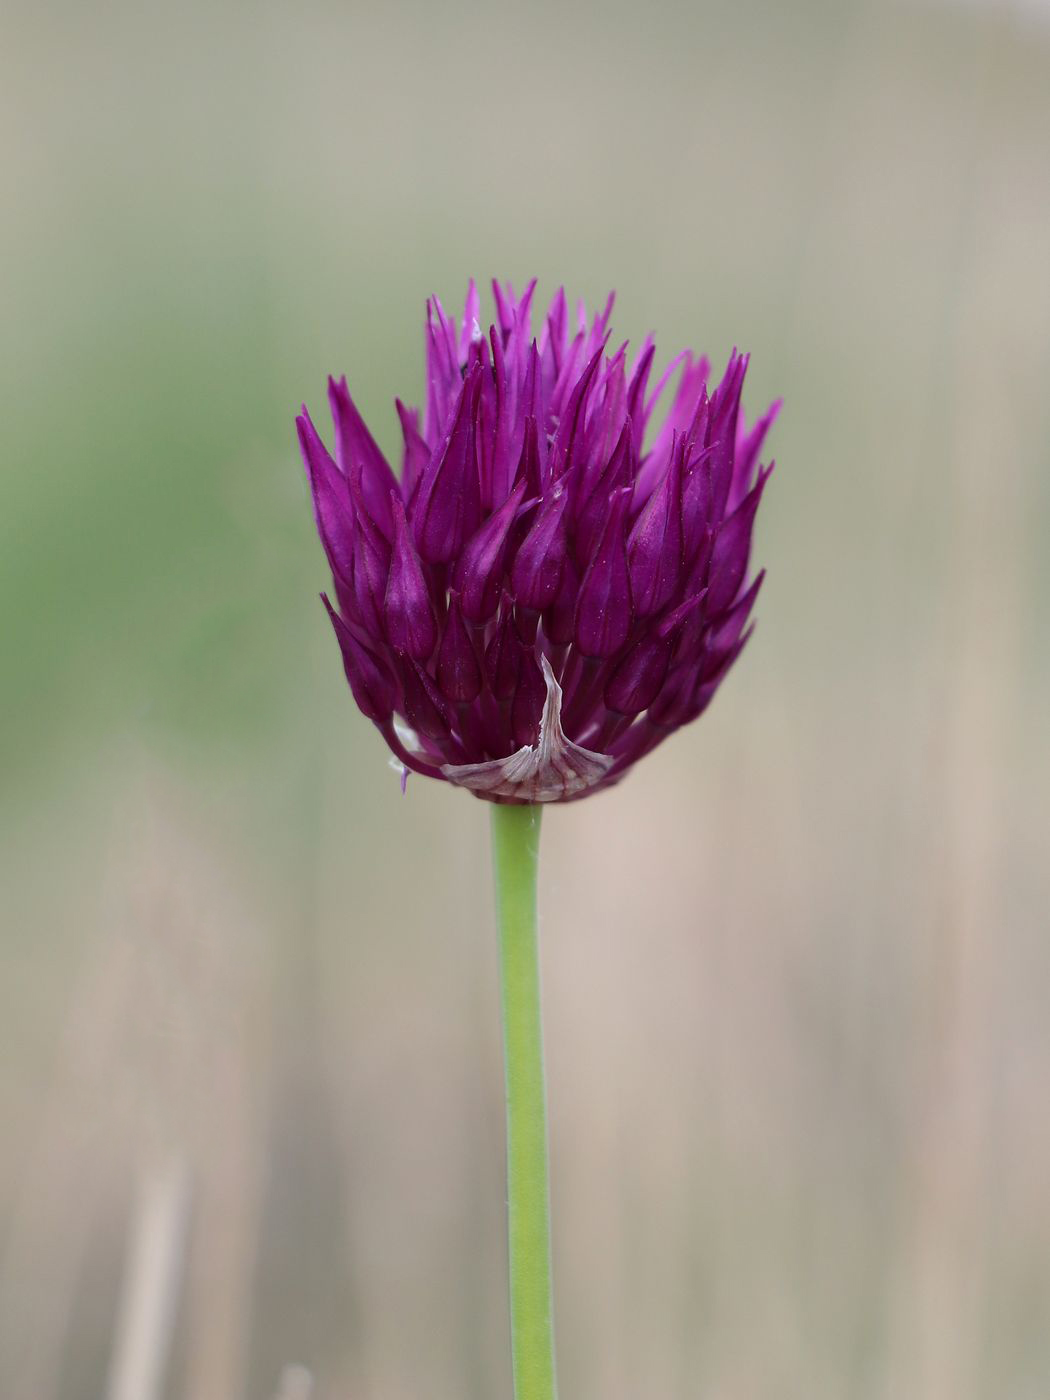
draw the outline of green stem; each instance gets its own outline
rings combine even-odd
[[[555,1400],[547,1135],[536,911],[536,888],[541,806],[492,805],[493,858],[500,940],[500,966],[506,1090],[509,1256],[512,1361],[515,1400]]]

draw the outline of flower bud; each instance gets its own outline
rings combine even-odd
[[[777,405],[746,429],[740,405],[748,358],[733,351],[719,385],[708,393],[708,361],[683,351],[649,388],[656,352],[649,338],[629,370],[626,344],[607,354],[612,301],[593,320],[570,318],[564,290],[558,291],[537,337],[530,326],[534,282],[517,298],[509,285],[495,284],[496,323],[483,329],[477,288],[472,282],[462,318],[449,317],[436,296],[426,304],[426,403],[422,414],[396,401],[404,447],[398,483],[340,379],[328,385],[336,439],[333,460],[304,410],[296,426],[339,611],[324,597],[354,699],[405,766],[499,802],[570,801],[610,786],[673,731],[702,714],[752,633],[751,613],[764,575],[748,580],[753,524],[769,470],[757,462]]]

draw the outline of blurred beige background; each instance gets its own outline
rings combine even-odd
[[[757,545],[769,572],[756,638],[710,712],[601,800],[547,814],[542,889],[561,1393],[572,1400],[1040,1400],[1050,1393],[1050,564],[1050,15],[1040,4],[418,4],[7,6],[0,63],[3,714],[0,813],[0,1397],[10,1400],[241,1400],[306,1394],[309,1368],[318,1400],[491,1400],[509,1395],[503,1266],[502,1089],[484,806],[414,778],[403,800],[378,736],[354,711],[316,593],[327,581],[292,440],[297,404],[323,405],[324,374],[344,371],[384,444],[395,442],[394,395],[420,399],[424,296],[458,300],[470,272],[619,298],[616,329],[725,356],[734,343],[752,350],[748,406],[786,397]],[[133,1301],[158,1299],[154,1330]]]

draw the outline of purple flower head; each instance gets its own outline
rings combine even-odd
[[[461,322],[448,317],[436,297],[426,305],[427,398],[423,414],[396,402],[404,444],[399,478],[387,462],[352,401],[345,380],[328,382],[336,456],[329,455],[305,408],[297,422],[319,533],[332,572],[334,601],[323,595],[355,700],[406,769],[451,782],[495,802],[568,801],[610,785],[672,732],[701,714],[751,633],[748,620],[764,575],[747,577],[753,521],[771,467],[758,466],[760,452],[779,403],[747,429],[739,403],[748,359],[734,351],[717,385],[709,380],[709,362],[686,350],[651,387],[654,354],[651,339],[631,361],[625,344],[610,350],[611,299],[591,322],[580,304],[574,329],[563,290],[558,292],[537,335],[529,318],[535,282],[520,296],[493,282],[496,322],[484,335],[473,281]]]

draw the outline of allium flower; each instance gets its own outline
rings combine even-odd
[[[650,389],[655,347],[650,337],[630,364],[625,343],[609,352],[611,298],[589,324],[581,303],[574,331],[563,290],[557,293],[535,340],[529,324],[534,282],[517,298],[509,285],[493,284],[497,323],[482,334],[477,289],[471,281],[461,324],[448,317],[435,296],[426,305],[427,398],[423,415],[396,402],[405,446],[398,480],[353,403],[345,381],[328,381],[335,436],[334,461],[304,408],[297,424],[319,531],[333,575],[336,606],[322,594],[341,649],[347,678],[359,708],[380,730],[403,769],[446,780],[494,802],[567,801],[611,785],[674,730],[700,716],[750,635],[749,618],[763,575],[747,579],[753,519],[770,470],[757,462],[778,404],[746,430],[739,402],[748,359],[734,351],[717,387],[708,392],[709,362],[683,351]],[[657,412],[676,370],[680,377],[661,422]]]

